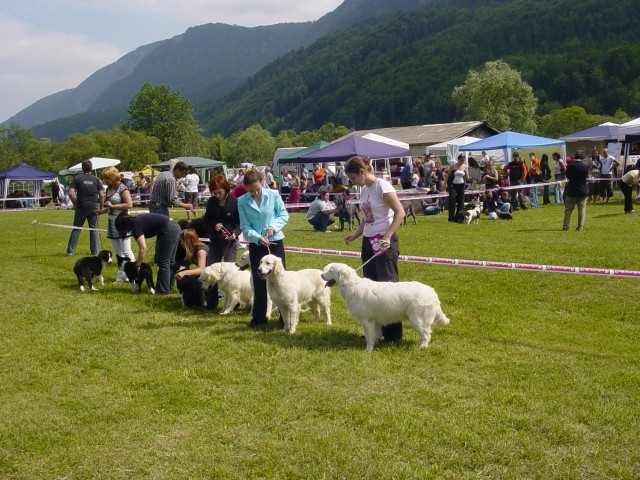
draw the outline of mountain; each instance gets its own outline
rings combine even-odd
[[[479,70],[486,61],[502,59],[521,72],[540,101],[540,113],[577,104],[594,113],[613,113],[619,108],[635,116],[640,110],[640,32],[634,24],[637,2],[630,0],[620,0],[613,9],[607,0],[576,1],[570,0],[439,0],[418,10],[399,13],[388,20],[363,22],[358,26],[323,37],[307,48],[285,55],[266,67],[233,92],[198,106],[197,116],[206,133],[219,132],[226,135],[256,123],[273,132],[285,129],[300,131],[317,128],[327,121],[357,129],[448,122],[463,117],[450,98],[453,87],[463,83],[469,69]]]
[[[640,31],[634,23],[637,0],[619,0],[614,6],[607,0],[579,2],[572,0],[349,0],[314,23],[266,27],[243,29],[234,42],[255,34],[253,41],[245,43],[252,59],[260,40],[274,45],[296,28],[296,41],[242,82],[239,74],[227,83],[219,76],[226,71],[199,64],[206,52],[189,56],[188,49],[195,48],[212,34],[209,29],[235,31],[233,27],[219,25],[195,27],[183,35],[165,41],[143,56],[132,70],[95,96],[92,104],[105,108],[127,104],[124,100],[155,65],[158,83],[169,84],[194,102],[196,116],[205,132],[227,135],[257,123],[275,133],[282,129],[313,130],[328,122],[359,129],[447,122],[462,119],[463,113],[452,103],[452,87],[463,83],[470,68],[479,70],[486,61],[502,59],[521,72],[540,101],[539,114],[579,104],[591,113],[612,114],[621,109],[633,116],[640,114]],[[64,118],[32,128],[35,135],[65,141],[65,133],[84,132],[89,125],[104,125],[107,115],[88,109],[83,115]],[[210,83],[194,74],[208,68],[217,76]],[[217,59],[225,52],[237,52],[232,45],[220,45]],[[185,60],[177,79],[175,70],[181,53]],[[126,110],[110,111],[111,118],[126,116]],[[129,92],[117,97],[119,91]]]
[[[43,134],[53,138],[64,131],[65,118],[83,114],[69,122],[71,128],[94,126],[102,121],[104,112],[111,112],[109,118],[126,111],[131,96],[138,92],[144,82],[167,85],[195,104],[214,98],[240,85],[250,76],[280,56],[294,49],[304,47],[323,35],[355,24],[367,18],[385,15],[427,4],[430,0],[396,0],[392,2],[377,0],[347,0],[335,10],[315,22],[288,23],[250,28],[217,23],[191,27],[184,34],[138,48],[112,64],[97,71],[74,89],[65,90],[41,99],[12,117],[4,123],[16,123],[27,128],[55,120],[57,135],[51,135],[45,127]]]

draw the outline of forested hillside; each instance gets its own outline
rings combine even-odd
[[[116,110],[125,111],[130,99],[147,81],[156,85],[166,85],[179,92],[194,104],[213,99],[239,86],[250,76],[283,54],[309,44],[327,34],[356,24],[367,18],[380,18],[402,10],[413,9],[429,4],[434,0],[345,0],[340,6],[315,22],[285,23],[251,28],[217,23],[191,27],[182,35],[140,47],[91,75],[77,87],[45,97],[21,111],[6,122],[34,128],[38,135],[63,141],[70,133],[87,131],[89,127],[102,127],[105,117],[113,118]],[[54,120],[52,124],[45,123]]]
[[[447,122],[460,119],[462,112],[456,110],[451,98],[452,87],[463,82],[469,69],[479,69],[486,60],[504,59],[531,84],[540,102],[540,115],[562,106],[581,105],[591,113],[613,113],[619,108],[633,115],[640,113],[640,32],[636,24],[637,2],[628,0],[613,3],[603,0],[576,1],[570,0],[437,0],[430,5],[415,11],[401,13],[384,22],[367,21],[353,28],[322,38],[309,47],[283,56],[249,79],[243,86],[220,99],[197,106],[197,116],[206,132],[228,134],[256,123],[274,132],[287,128],[299,131],[316,128],[328,121],[358,129],[424,123]]]

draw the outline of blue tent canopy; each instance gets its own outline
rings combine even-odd
[[[510,131],[506,131],[499,134],[459,147],[459,151],[477,151],[520,148],[542,146],[565,145],[565,141],[525,134]]]
[[[55,173],[37,170],[26,163],[21,163],[21,164],[0,173],[0,180],[10,179],[11,180],[50,180],[56,177]]]
[[[410,149],[399,147],[353,135],[350,135],[344,138],[312,152],[298,157],[298,163],[317,163],[345,161],[355,155],[372,158],[370,159],[397,158],[411,155]]]
[[[499,134],[459,147],[459,151],[468,151],[479,152],[489,150],[504,150],[504,157],[507,162],[511,155],[511,150],[521,148],[527,148],[553,146],[561,146],[562,150],[562,156],[566,158],[566,143],[562,140],[554,139],[519,133],[510,131],[506,131]]]
[[[21,164],[0,173],[0,198],[6,199],[9,193],[9,185],[11,181],[29,181],[33,182],[33,191],[32,193],[35,198],[40,198],[40,190],[42,189],[43,181],[56,178],[56,174],[52,172],[47,172],[38,170],[25,163],[21,163]]]

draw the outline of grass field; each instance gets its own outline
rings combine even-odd
[[[570,479],[639,478],[640,348],[639,279],[400,263],[402,280],[419,280],[436,288],[451,325],[435,330],[429,349],[418,349],[418,336],[406,325],[401,345],[381,345],[367,355],[358,323],[350,317],[336,291],[332,295],[333,326],[311,323],[310,313],[304,314],[294,337],[276,328],[256,332],[247,328],[248,315],[243,311],[227,317],[182,308],[177,294],[167,296],[133,295],[126,284],[112,284],[116,268],[106,269],[107,284],[97,292],[80,293],[71,267],[76,260],[63,255],[70,230],[31,225],[32,220],[70,225],[72,211],[0,213],[3,308],[0,326],[0,479],[210,479],[410,479]],[[575,232],[575,211],[571,231],[561,232],[562,206],[547,206],[516,213],[514,221],[482,221],[477,225],[448,224],[445,217],[420,217],[400,230],[401,253],[424,256],[640,270],[637,245],[640,217],[623,214],[621,203],[589,205],[585,232]],[[286,245],[345,249],[341,233],[313,234],[303,214],[293,214],[286,231]],[[288,253],[288,268],[317,267],[339,260],[358,266],[358,260]],[[82,233],[77,253],[88,255],[88,236]]]

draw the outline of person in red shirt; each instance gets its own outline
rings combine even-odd
[[[318,192],[320,188],[324,185],[327,172],[320,164],[314,164],[314,168],[312,172],[313,182],[313,188],[314,192]]]

